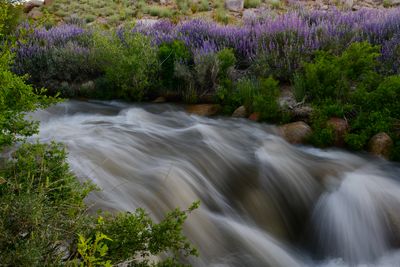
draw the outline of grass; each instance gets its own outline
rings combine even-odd
[[[154,5],[150,6],[146,6],[144,9],[144,13],[148,14],[152,16],[163,18],[169,18],[173,16],[173,12],[170,8],[159,6]]]
[[[247,8],[257,8],[259,5],[260,7],[261,1],[262,0],[245,0],[244,3],[244,7]]]
[[[47,9],[50,13],[62,19],[73,17],[75,17],[87,23],[95,22],[97,17],[105,18],[107,21],[113,25],[119,25],[127,19],[131,18],[133,19],[138,7],[136,1],[126,0],[111,1],[107,0],[78,0],[74,1],[64,0],[55,0],[52,5],[43,7],[43,9]]]

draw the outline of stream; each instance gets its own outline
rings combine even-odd
[[[201,200],[201,206],[191,214],[185,224],[185,234],[200,251],[199,258],[191,258],[189,263],[195,266],[264,266],[279,267],[314,266],[323,267],[374,266],[395,267],[400,265],[400,165],[363,154],[354,154],[336,149],[322,150],[304,146],[293,146],[278,137],[274,126],[242,119],[222,117],[209,118],[186,114],[182,106],[166,104],[129,104],[121,102],[91,102],[69,101],[35,113],[32,117],[41,121],[39,139],[45,143],[54,140],[65,143],[69,152],[68,161],[79,179],[92,179],[103,191],[91,194],[89,201],[94,209],[132,211],[140,207],[146,209],[155,220],[161,220],[165,213],[177,207],[185,209],[194,201]]]

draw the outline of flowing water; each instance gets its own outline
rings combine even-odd
[[[321,266],[325,267],[350,266],[400,266],[400,169],[398,165],[364,155],[356,155],[336,150],[325,151],[299,146],[289,145],[275,134],[276,130],[273,126],[254,123],[244,119],[198,117],[185,113],[182,107],[165,104],[141,105],[131,105],[118,102],[86,102],[70,101],[34,114],[34,118],[41,120],[40,139],[47,142],[53,140],[64,142],[69,150],[69,161],[73,170],[80,178],[92,180],[104,190],[90,197],[96,208],[131,211],[139,207],[145,208],[156,219],[161,219],[164,213],[177,207],[186,208],[194,201],[201,200],[201,207],[190,215],[185,227],[185,233],[200,252],[200,257],[189,262],[195,266]]]

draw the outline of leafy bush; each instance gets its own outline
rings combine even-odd
[[[148,38],[139,34],[134,34],[122,31],[118,34],[107,35],[95,34],[95,46],[92,51],[93,61],[95,61],[98,68],[103,70],[105,74],[105,78],[110,86],[111,84],[115,91],[114,96],[132,100],[141,100],[152,86],[150,82],[153,78],[158,68],[157,63],[157,57],[156,50],[151,46]]]
[[[272,122],[279,122],[285,119],[286,114],[281,110],[277,101],[280,92],[279,89],[279,82],[270,77],[269,78],[260,80],[244,79],[239,80],[235,86],[226,82],[217,89],[217,96],[221,102],[225,107],[224,112],[231,114],[238,106],[244,105],[249,112],[259,112],[261,120]]]
[[[354,43],[339,56],[335,56],[329,53],[322,51],[317,53],[314,62],[310,63],[304,63],[304,69],[301,73],[297,73],[294,78],[294,84],[297,99],[301,99],[305,96],[314,101],[324,101],[324,99],[331,99],[337,101],[344,101],[349,97],[350,89],[360,83],[368,87],[368,83],[372,80],[376,77],[375,68],[377,66],[378,48],[370,45],[369,43],[364,42],[362,43]]]
[[[244,7],[247,8],[256,8],[261,4],[261,0],[245,0],[244,3]]]
[[[176,4],[178,8],[183,14],[187,14],[188,10],[189,10],[189,6],[190,4],[188,0],[175,0]]]
[[[198,6],[198,11],[202,12],[209,11],[210,9],[210,4],[208,0],[200,0],[199,7]]]
[[[190,60],[190,56],[189,51],[183,42],[176,40],[170,43],[164,43],[159,47],[158,52],[158,59],[161,66],[160,71],[161,81],[164,88],[169,89],[175,89],[175,90],[179,88],[179,82],[174,74],[175,68],[175,64],[179,62],[184,63]]]
[[[214,14],[213,12],[213,17],[216,21],[224,24],[228,24],[229,22],[229,16],[225,8],[222,7],[220,8],[215,9]]]
[[[86,213],[87,207],[82,200],[96,187],[90,183],[81,184],[69,170],[69,165],[65,162],[66,152],[60,144],[53,143],[49,145],[39,144],[24,144],[14,153],[12,159],[7,162],[6,167],[1,169],[0,200],[2,204],[0,208],[0,247],[1,251],[0,260],[4,265],[33,266],[52,266],[64,263],[68,265],[73,263],[77,264],[82,261],[89,266],[101,263],[114,264],[126,261],[130,261],[135,266],[153,266],[148,258],[152,255],[157,255],[164,252],[172,252],[171,256],[160,263],[166,262],[176,266],[180,265],[180,256],[198,255],[196,251],[182,234],[183,224],[189,213],[199,205],[194,203],[188,210],[182,211],[178,209],[171,212],[158,224],[154,223],[141,208],[132,213],[121,213],[115,216],[107,214],[99,218]]]
[[[154,16],[162,18],[169,18],[173,16],[173,14],[172,10],[166,7],[158,6],[148,6],[143,8],[144,12],[144,13]]]
[[[229,48],[224,48],[226,49],[223,49],[217,53],[217,57],[219,62],[219,74],[218,72],[219,79],[224,79],[228,77],[229,71],[235,67],[236,61],[236,57],[235,57],[233,49]]]
[[[13,67],[16,74],[29,74],[29,81],[40,87],[48,87],[53,92],[57,91],[59,83],[64,81],[70,83],[79,83],[89,80],[98,75],[100,70],[90,61],[90,45],[92,41],[90,34],[86,31],[75,25],[63,25],[65,26],[55,27],[48,29],[40,27],[35,29],[30,27],[26,28],[21,28],[19,32],[19,46],[17,52],[16,62]]]
[[[182,211],[178,209],[171,212],[160,223],[155,224],[143,210],[138,210],[132,214],[126,213],[115,216],[109,215],[104,220],[88,214],[84,199],[96,187],[89,182],[81,184],[70,171],[66,159],[66,153],[62,145],[54,143],[48,144],[24,143],[26,137],[36,132],[38,124],[27,120],[25,114],[46,107],[57,100],[40,95],[20,77],[12,73],[9,68],[12,60],[11,49],[7,46],[13,42],[2,42],[0,64],[0,151],[3,152],[7,146],[15,146],[17,141],[20,141],[18,148],[13,147],[9,158],[2,160],[0,168],[0,261],[2,265],[9,266],[94,266],[102,265],[107,266],[128,261],[134,266],[153,266],[157,263],[149,262],[148,256],[164,253],[171,256],[160,262],[159,266],[179,266],[181,257],[198,254],[182,234],[182,226],[189,212],[197,207],[198,203],[193,204],[188,210]],[[0,29],[4,29],[2,17],[9,14],[0,10]],[[1,41],[10,40],[4,34]],[[106,236],[113,236],[112,240]]]

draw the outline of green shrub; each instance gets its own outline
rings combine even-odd
[[[194,62],[193,75],[196,82],[196,86],[198,91],[202,94],[207,93],[214,93],[216,89],[218,81],[219,67],[219,61],[216,53],[207,53],[203,54],[194,54]]]
[[[224,79],[228,77],[228,73],[230,69],[235,67],[236,61],[236,60],[233,49],[229,48],[225,48],[217,53],[217,57],[219,62],[219,74],[218,72],[219,79]]]
[[[256,8],[261,4],[261,0],[245,0],[244,3],[244,7],[247,8]]]
[[[4,0],[0,0],[0,39],[5,36],[10,35],[15,29],[18,25],[20,21],[22,13],[22,6],[17,6],[13,5],[10,1]]]
[[[176,4],[178,8],[183,14],[187,14],[187,13],[189,9],[190,4],[188,0],[175,0]]]
[[[323,101],[326,99],[332,99],[338,101],[347,101],[351,88],[359,84],[367,88],[377,77],[375,70],[376,65],[377,67],[378,48],[370,45],[369,43],[364,42],[362,43],[354,43],[339,56],[335,56],[323,51],[317,53],[314,62],[310,63],[304,63],[302,72],[297,72],[294,78],[295,93],[297,99],[301,99],[306,96],[313,101]]]
[[[85,16],[85,19],[86,23],[90,23],[96,20],[96,16],[94,15],[89,14]]]
[[[95,34],[95,46],[92,53],[93,61],[97,63],[98,68],[102,68],[105,74],[105,78],[109,84],[113,86],[115,91],[114,96],[132,100],[141,100],[147,93],[151,86],[151,82],[158,68],[157,63],[157,55],[155,50],[150,44],[150,40],[143,35],[126,32],[122,32],[120,36],[115,33],[110,36]]]
[[[283,115],[284,115],[281,110],[277,101],[280,93],[279,88],[279,82],[275,80],[271,77],[261,80],[259,85],[260,87],[258,94],[254,97],[253,104],[253,111],[260,113],[260,119],[271,122],[279,122],[284,120]]]
[[[154,16],[162,18],[169,18],[173,16],[173,14],[172,10],[166,7],[158,6],[148,6],[143,8],[144,13]]]
[[[265,121],[274,122],[287,121],[286,116],[280,108],[277,100],[279,96],[279,82],[270,77],[269,78],[257,80],[249,79],[240,79],[235,86],[225,81],[221,86],[219,86],[216,94],[219,100],[224,106],[224,112],[230,114],[239,106],[244,105],[249,112],[260,112],[260,119]]]
[[[387,110],[390,114],[391,117],[400,119],[400,107],[399,103],[400,95],[400,75],[392,76],[386,78],[378,87],[375,91],[371,92],[370,97],[370,101],[367,101],[368,105],[366,105],[365,109],[382,110]]]
[[[176,40],[171,43],[165,43],[160,46],[158,52],[158,59],[161,65],[160,70],[160,74],[162,84],[165,89],[176,90],[180,88],[179,81],[174,74],[175,70],[175,64],[178,62],[187,62],[190,58],[190,54],[188,49],[182,41],[176,41]]]
[[[210,5],[209,0],[201,0],[198,7],[198,11],[201,12],[205,12],[210,10]]]
[[[224,7],[222,7],[214,10],[214,12],[213,16],[216,21],[224,24],[228,24],[229,22],[229,16],[227,12]]]

